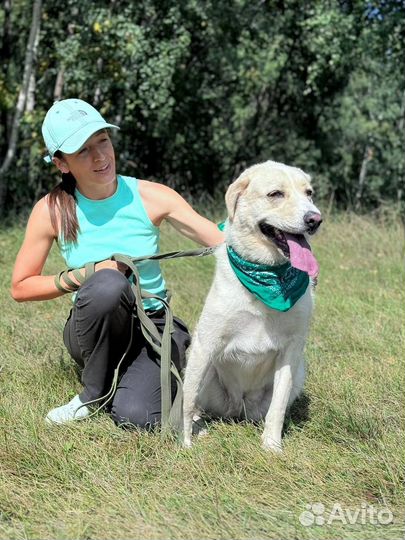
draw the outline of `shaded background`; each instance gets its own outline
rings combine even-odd
[[[45,153],[40,130],[43,117],[54,100],[77,96],[95,105],[109,122],[120,124],[122,130],[114,136],[118,166],[120,173],[166,182],[186,196],[208,203],[247,166],[267,158],[299,166],[313,175],[317,196],[329,207],[366,212],[387,207],[400,213],[403,206],[405,123],[405,0],[368,1],[232,0],[223,3],[212,0],[112,0],[106,1],[4,0],[0,8],[0,44],[1,48],[0,87],[0,209],[3,214],[23,211],[58,182],[58,174],[40,159]]]

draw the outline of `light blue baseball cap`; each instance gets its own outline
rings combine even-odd
[[[92,106],[86,102],[76,98],[56,101],[48,111],[42,125],[42,133],[46,147],[49,153],[44,159],[47,163],[51,162],[55,152],[59,150],[67,154],[72,154],[81,148],[88,138],[101,129],[110,128],[120,129],[115,125],[107,123],[98,111]]]

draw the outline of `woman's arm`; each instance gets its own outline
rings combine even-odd
[[[46,196],[35,205],[28,221],[24,240],[16,259],[12,276],[11,295],[17,302],[40,300],[48,300],[62,296],[64,293],[59,290],[54,283],[55,275],[45,276],[41,274],[56,235],[51,223]],[[95,271],[105,268],[118,270],[124,273],[127,269],[126,265],[109,260],[97,263]],[[79,283],[70,271],[69,276],[72,281]],[[64,283],[67,289],[70,288]]]
[[[34,207],[28,221],[24,240],[16,259],[12,276],[11,293],[13,298],[19,302],[30,300],[45,300],[62,296],[63,293],[57,289],[54,283],[54,276],[42,276],[41,273],[55,237],[55,232],[51,224],[48,205],[47,206],[46,198],[42,198]]]
[[[217,225],[199,214],[174,190],[164,185],[140,180],[139,185],[140,193],[145,207],[148,214],[153,223],[158,227],[165,218],[178,232],[200,244],[207,246],[214,246],[222,243],[225,239],[224,234],[218,229]]]

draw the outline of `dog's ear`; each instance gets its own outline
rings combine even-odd
[[[228,212],[229,219],[232,223],[234,216],[238,200],[241,195],[246,189],[248,186],[250,181],[249,177],[245,176],[246,177],[240,177],[231,184],[228,189],[225,195],[225,200]]]

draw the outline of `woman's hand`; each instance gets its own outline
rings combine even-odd
[[[128,266],[124,263],[107,259],[96,264],[95,267],[95,271],[98,271],[104,269],[114,269],[119,271],[125,275],[128,270]]]
[[[125,275],[128,270],[128,266],[121,262],[116,261],[109,259],[107,259],[102,261],[95,264],[94,271],[96,272],[100,270],[107,269],[111,269],[119,271]],[[80,286],[80,283],[74,275],[72,271],[68,273],[69,278],[78,286]],[[79,271],[82,276],[84,280],[85,277],[85,268],[80,268]],[[69,289],[69,286],[64,282],[65,289]]]

